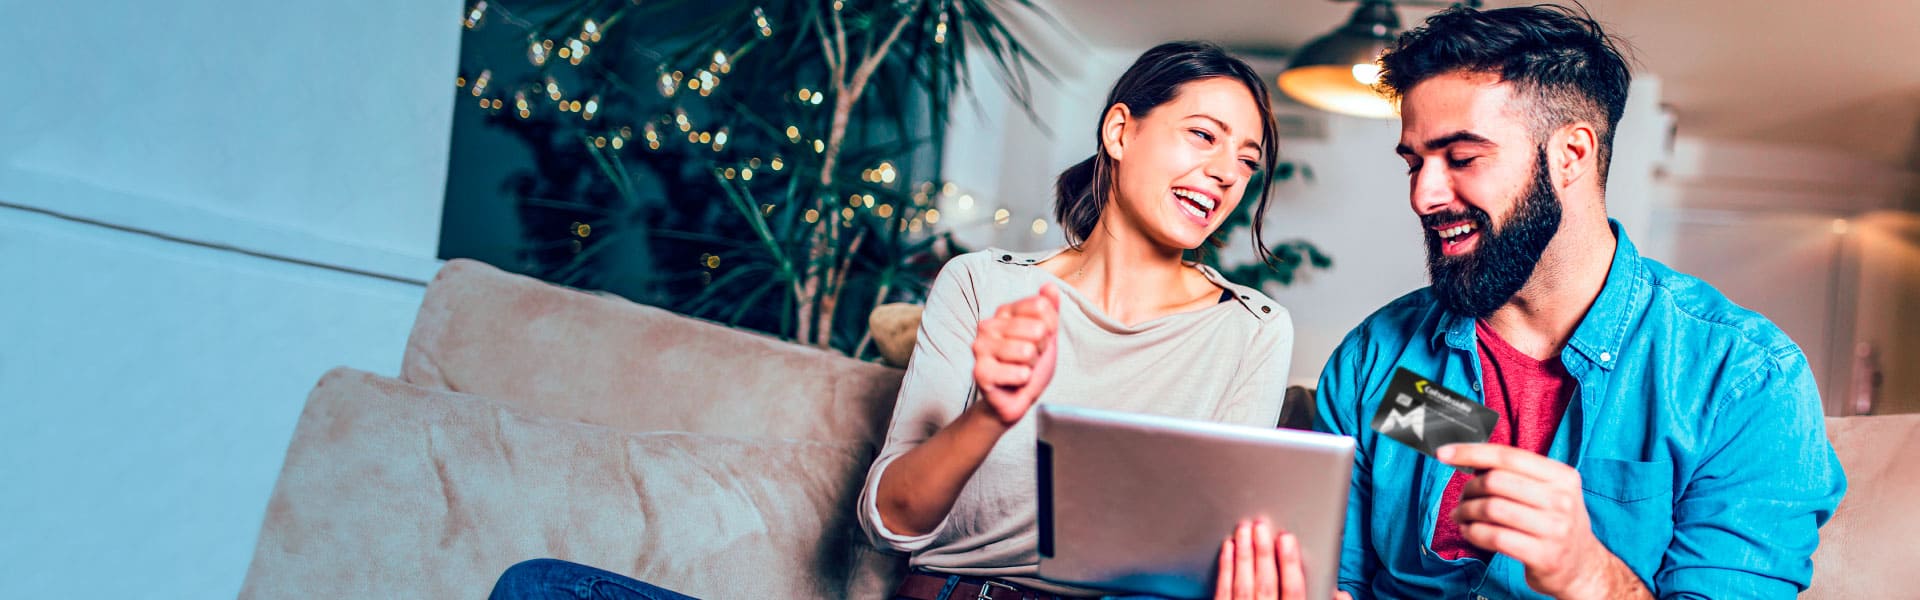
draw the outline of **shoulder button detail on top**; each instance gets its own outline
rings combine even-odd
[[[1003,255],[999,258],[1003,262],[1012,262],[1012,255]]]
[[[1266,306],[1262,305],[1261,308],[1262,313],[1271,313],[1271,306]]]

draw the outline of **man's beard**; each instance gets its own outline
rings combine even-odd
[[[1435,297],[1444,308],[1457,314],[1479,318],[1487,317],[1520,290],[1531,277],[1544,251],[1557,232],[1561,217],[1561,204],[1552,185],[1542,147],[1537,151],[1532,184],[1522,197],[1515,210],[1498,229],[1490,227],[1490,217],[1479,208],[1469,207],[1463,212],[1428,215],[1421,217],[1427,243],[1427,264]],[[1442,240],[1433,228],[1462,221],[1471,222],[1480,238],[1475,249],[1468,254],[1455,257],[1445,256],[1442,251]]]

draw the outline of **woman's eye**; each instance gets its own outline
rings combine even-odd
[[[1242,163],[1249,171],[1259,171],[1259,162],[1249,159],[1242,159]]]
[[[1199,129],[1189,130],[1197,136],[1210,144],[1215,141],[1215,137],[1210,133],[1204,130]]]

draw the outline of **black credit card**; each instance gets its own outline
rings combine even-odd
[[[1374,430],[1430,456],[1441,446],[1454,443],[1479,443],[1488,441],[1498,417],[1496,413],[1483,405],[1404,368],[1398,368],[1370,425]]]

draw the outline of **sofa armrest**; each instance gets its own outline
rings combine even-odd
[[[762,439],[674,432],[636,433],[543,417],[489,399],[417,386],[357,371],[337,369],[323,378],[308,400],[274,491],[241,596],[245,598],[304,597],[483,597],[501,572],[518,561],[550,556],[589,564],[704,597],[846,597],[852,589],[885,588],[901,567],[897,558],[873,567],[876,552],[866,546],[851,510],[871,454],[864,444]]]
[[[590,294],[511,274],[472,260],[449,260],[428,288],[403,360],[402,379],[416,385],[481,395],[549,415],[627,430],[666,430],[799,439],[875,442],[884,434],[902,371],[629,302],[618,297]]]

